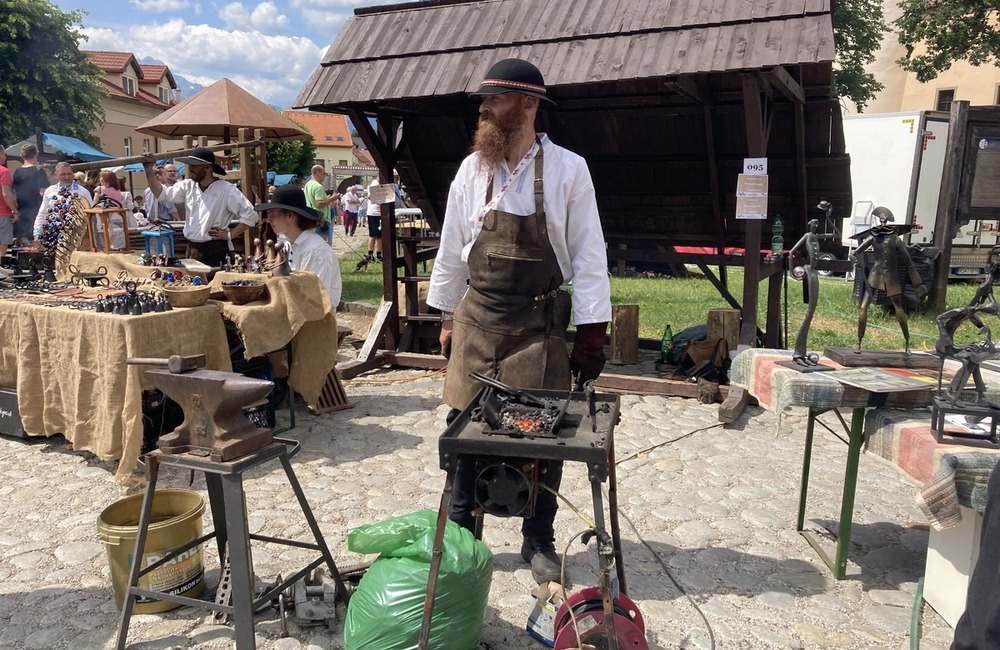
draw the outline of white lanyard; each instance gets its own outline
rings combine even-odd
[[[527,165],[534,157],[538,150],[539,144],[536,142],[520,161],[504,182],[500,189],[493,199],[482,207],[478,219],[478,223],[483,223],[486,214],[497,206],[503,196]],[[488,187],[492,184],[493,176],[491,173],[486,182]]]

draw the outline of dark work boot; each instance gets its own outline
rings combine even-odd
[[[555,550],[553,540],[541,538],[524,537],[521,549],[521,555],[524,561],[531,564],[532,575],[538,584],[542,584],[546,582],[561,582],[561,563],[559,555]]]

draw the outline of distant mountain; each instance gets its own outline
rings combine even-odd
[[[171,69],[171,73],[181,94],[181,101],[191,98],[196,93],[205,88],[204,86],[195,83],[188,80]],[[140,64],[155,65],[165,65],[163,62],[153,57],[148,56],[137,60]]]

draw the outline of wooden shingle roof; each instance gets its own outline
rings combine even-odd
[[[510,56],[530,60],[540,68],[555,106],[541,112],[537,128],[588,160],[607,240],[663,247],[685,244],[721,247],[747,245],[748,224],[735,219],[735,185],[745,157],[767,155],[770,172],[769,216],[781,213],[787,242],[797,241],[811,218],[823,216],[813,208],[822,199],[834,204],[838,215],[848,215],[852,206],[848,157],[844,150],[839,99],[830,95],[834,49],[830,0],[434,0],[356,9],[298,95],[296,107],[348,114],[356,126],[378,116],[381,124],[400,123],[400,147],[392,155],[403,182],[432,224],[440,225],[451,180],[471,145],[479,102],[466,94],[476,89],[491,63]],[[370,152],[379,150],[373,130],[360,128]],[[762,248],[769,248],[770,220],[763,226]]]

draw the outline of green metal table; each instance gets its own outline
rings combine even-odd
[[[838,579],[845,577],[852,524],[859,462],[864,443],[864,426],[867,409],[881,407],[914,409],[929,405],[932,394],[930,383],[926,389],[880,393],[840,383],[821,372],[805,373],[776,364],[791,359],[790,351],[767,349],[749,349],[742,352],[734,359],[730,373],[732,383],[745,387],[761,406],[779,414],[792,407],[806,407],[808,411],[796,529],[817,552]],[[835,554],[833,559],[821,548],[815,536],[804,528],[810,470],[817,417],[826,412],[834,412],[846,437],[820,421],[821,425],[845,442],[848,450],[844,475]],[[847,409],[851,410],[850,423],[841,412]]]

